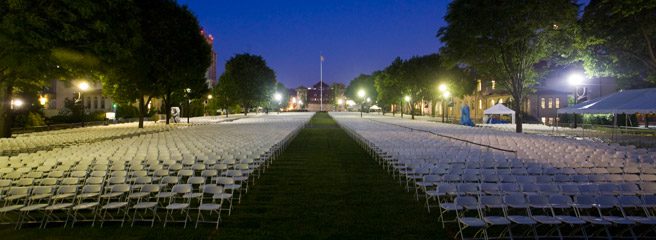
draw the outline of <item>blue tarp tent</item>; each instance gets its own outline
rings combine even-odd
[[[469,106],[465,104],[461,109],[461,118],[460,123],[463,125],[470,126],[474,126],[474,124],[471,120],[470,115],[470,111]]]

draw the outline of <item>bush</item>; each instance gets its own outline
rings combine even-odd
[[[38,113],[33,112],[29,112],[27,116],[27,118],[25,122],[25,127],[38,127],[47,125],[45,123],[45,122],[44,118]]]

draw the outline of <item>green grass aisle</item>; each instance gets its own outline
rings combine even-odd
[[[317,113],[307,128],[303,129],[297,137],[257,182],[237,207],[232,216],[225,217],[218,234],[219,239],[445,239],[437,220],[437,215],[428,215],[422,204],[414,200],[414,194],[407,192],[371,158],[325,113]]]

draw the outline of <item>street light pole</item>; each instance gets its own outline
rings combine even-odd
[[[361,99],[362,97],[362,102],[360,106],[360,115],[362,119],[363,116],[363,109],[364,103],[366,99],[365,98],[366,94],[364,90],[360,90],[358,91],[358,95]]]
[[[190,121],[190,112],[191,114],[190,109],[191,111],[190,107],[190,104],[191,100],[189,95],[190,95],[191,90],[192,89],[188,88],[186,89],[185,90],[186,96],[188,101],[187,102],[187,122],[189,125]]]

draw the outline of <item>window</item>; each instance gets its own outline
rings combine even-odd
[[[527,101],[527,106],[528,112],[531,112],[531,101],[529,98]]]
[[[541,98],[541,108],[544,109],[545,107],[545,98]]]
[[[555,98],[555,108],[558,109],[560,108],[560,98]]]
[[[105,109],[106,105],[105,104],[105,97],[103,97],[105,96],[101,97],[101,103],[100,101],[101,109]]]
[[[553,108],[553,98],[549,98],[548,101],[548,108],[551,108],[549,109]]]
[[[553,125],[554,123],[554,118],[550,117],[549,119],[548,117],[548,125]]]
[[[493,98],[491,101],[491,106],[494,106],[495,104],[495,102]]]
[[[91,108],[91,97],[87,97],[86,102],[86,108],[89,109]]]
[[[546,117],[542,117],[541,120],[542,123],[544,124],[546,121]]]
[[[477,80],[477,91],[482,91],[482,84],[481,80]]]
[[[503,99],[499,99],[499,103],[503,104],[504,103]]]
[[[479,109],[483,109],[483,101],[479,99],[478,106]]]
[[[491,81],[491,88],[494,90],[496,87],[496,81],[492,80],[494,81]]]
[[[98,97],[96,96],[94,96],[94,103],[93,101],[94,105],[94,109],[98,109]]]

